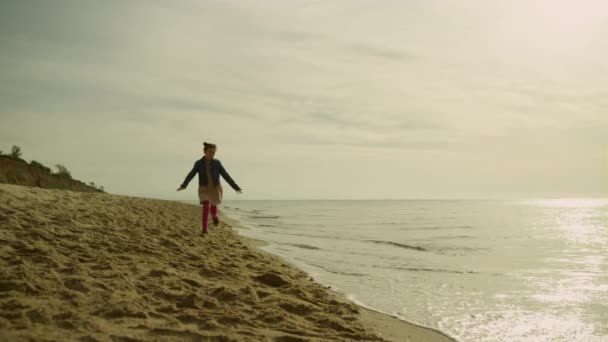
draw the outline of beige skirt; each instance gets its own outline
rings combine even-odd
[[[218,205],[221,203],[223,195],[223,190],[221,185],[216,186],[210,185],[212,186],[199,186],[198,193],[200,204],[203,204],[204,201],[209,201],[213,205]]]

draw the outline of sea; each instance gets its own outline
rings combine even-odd
[[[286,259],[311,275],[315,280],[340,292],[359,305],[392,315],[409,322],[439,330],[459,341],[587,341],[608,342],[608,198],[565,198],[561,199],[491,200],[309,200],[270,201],[240,200],[224,201],[221,211],[241,224],[240,234],[267,242],[263,249]]]

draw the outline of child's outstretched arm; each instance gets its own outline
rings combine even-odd
[[[242,190],[230,176],[221,163],[220,162],[219,169],[220,173],[223,178],[228,182],[233,189],[239,193],[242,191]]]
[[[199,169],[198,165],[199,161],[197,160],[194,164],[193,168],[192,169],[187,175],[184,181],[177,190],[178,191],[180,191],[186,188],[193,177],[197,174]]]

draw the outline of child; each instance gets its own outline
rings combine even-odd
[[[204,155],[202,159],[196,160],[192,169],[188,174],[183,182],[177,190],[178,191],[184,190],[197,172],[199,176],[199,185],[198,194],[200,202],[202,205],[202,236],[208,234],[208,215],[210,210],[214,225],[219,224],[218,211],[217,206],[221,203],[223,191],[220,181],[220,174],[238,194],[242,193],[241,189],[230,176],[224,168],[219,160],[213,158],[217,149],[215,144],[204,142]]]

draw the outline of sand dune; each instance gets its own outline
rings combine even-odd
[[[382,341],[385,337],[400,340],[449,340],[440,334],[366,311],[340,298],[312,280],[309,276],[281,259],[259,250],[232,230],[230,224],[223,222],[217,227],[212,226],[207,237],[199,237],[200,207],[175,202],[95,193],[82,193],[0,184],[0,253],[1,257],[0,296],[0,340],[163,341],[297,341],[342,340]]]

